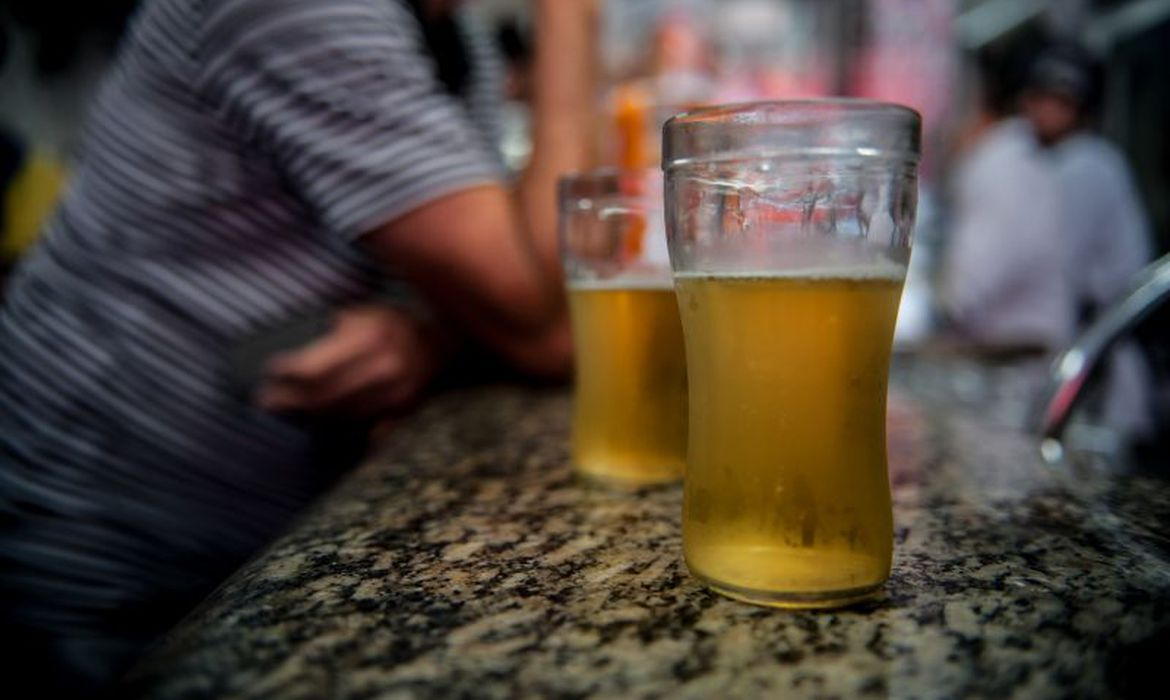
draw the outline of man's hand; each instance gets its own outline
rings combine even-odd
[[[325,337],[301,349],[276,356],[269,361],[257,398],[262,407],[275,412],[330,413],[349,418],[372,418],[405,408],[415,400],[438,369],[446,352],[444,344],[431,329],[404,312],[385,306],[370,305],[346,309],[338,313],[332,331]]]

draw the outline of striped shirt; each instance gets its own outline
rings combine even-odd
[[[356,242],[362,235],[441,195],[501,178],[492,142],[492,89],[498,86],[482,34],[465,31],[472,69],[461,100],[440,85],[416,15],[400,0],[148,0],[140,9],[92,108],[73,182],[41,244],[13,278],[0,319],[0,589],[4,615],[33,626],[100,624],[111,607],[129,619],[160,599],[188,600],[279,529],[324,481],[323,466],[314,459],[328,442],[328,431],[263,412],[232,386],[227,357],[240,340],[301,315],[361,301],[375,292],[383,273]],[[155,620],[138,620],[140,637],[148,638]]]

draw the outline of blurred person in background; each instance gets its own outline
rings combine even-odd
[[[1131,286],[1135,276],[1151,259],[1150,227],[1124,156],[1118,148],[1089,128],[1101,90],[1100,69],[1086,51],[1075,46],[1054,46],[1039,53],[1028,70],[1022,102],[1023,112],[1030,123],[1056,176],[1064,224],[1062,243],[1066,256],[1066,275],[1079,328],[1087,326],[1103,309],[1121,299]],[[1108,361],[1100,408],[1100,422],[1131,438],[1142,438],[1152,428],[1149,396],[1150,372],[1136,343],[1119,344]]]
[[[37,247],[17,269],[0,315],[0,625],[8,686],[43,696],[84,696],[115,679],[145,646],[288,521],[362,446],[362,427],[382,414],[409,406],[453,347],[467,337],[531,375],[565,374],[571,358],[555,234],[555,177],[587,165],[594,10],[590,0],[534,0],[534,147],[529,167],[510,191],[494,149],[485,58],[449,0],[148,0],[142,4],[92,108],[70,188]],[[423,303],[394,305],[379,298],[388,270],[416,290]]]
[[[1072,338],[1073,314],[1062,251],[1067,246],[1058,183],[1037,142],[1028,122],[1012,114],[1017,96],[1009,62],[986,54],[979,57],[980,84],[977,108],[965,135],[953,178],[949,233],[942,259],[940,296],[943,310],[959,337],[985,354],[1007,357],[1042,357],[1061,349]]]

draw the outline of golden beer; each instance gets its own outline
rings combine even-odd
[[[576,383],[573,420],[572,458],[576,468],[587,477],[634,486],[677,480],[684,471],[687,427],[687,375],[679,313],[670,280],[644,283],[572,283],[568,292],[576,354]]]
[[[888,269],[764,276],[703,276],[699,272],[675,277],[689,363],[690,424],[683,522],[685,559],[691,572],[722,593],[753,602],[788,607],[828,607],[855,601],[878,589],[889,575],[892,552],[892,518],[885,445],[885,407],[892,338],[903,278],[901,267]]]

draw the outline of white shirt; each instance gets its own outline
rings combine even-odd
[[[1124,158],[1117,148],[1103,138],[1083,131],[1066,139],[1049,152],[1060,190],[1066,227],[1068,276],[1076,302],[1099,308],[1116,300],[1127,290],[1134,276],[1149,260],[1151,255],[1149,227]]]
[[[1073,310],[1065,272],[1065,234],[1062,226],[1059,190],[1054,173],[1043,158],[1029,126],[1020,119],[1009,119],[990,127],[968,154],[955,176],[953,222],[943,261],[942,304],[960,331],[973,342],[988,346],[1038,346],[1056,350],[1070,341],[1073,329]]]
[[[1067,272],[1074,308],[1090,307],[1097,312],[1122,298],[1132,284],[1134,277],[1149,261],[1152,255],[1148,222],[1123,155],[1109,141],[1088,132],[1081,132],[1065,139],[1049,152],[1060,190],[1067,238]],[[1151,429],[1150,385],[1153,380],[1144,357],[1133,342],[1122,342],[1114,349],[1105,366],[1105,388],[1097,421],[1127,436],[1142,435]]]

